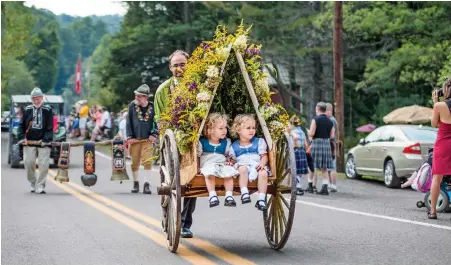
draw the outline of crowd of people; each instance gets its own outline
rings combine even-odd
[[[306,130],[308,137],[304,131],[300,119],[293,115],[290,120],[290,124],[287,130],[293,138],[295,147],[296,168],[297,180],[297,195],[303,195],[305,190],[309,193],[315,193],[319,195],[329,195],[329,191],[334,192],[338,191],[336,183],[336,151],[337,147],[336,142],[336,133],[338,130],[338,125],[336,120],[333,115],[333,106],[329,103],[319,102],[316,107],[316,112],[317,116],[313,119],[309,130]],[[308,187],[305,189],[302,188],[301,179],[303,175],[308,175]],[[319,192],[316,187],[318,174],[322,175],[322,185]]]
[[[98,141],[105,138],[110,139],[114,137],[119,131],[119,125],[123,118],[124,111],[121,112],[115,117],[113,112],[109,112],[106,107],[97,105],[88,106],[87,100],[79,100],[73,107],[71,112],[67,118],[66,116],[66,127],[70,138],[77,138],[80,140],[85,140]]]

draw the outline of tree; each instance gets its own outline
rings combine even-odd
[[[117,99],[111,104],[117,108],[121,107],[123,103],[133,98],[133,92],[140,84],[147,83],[154,91],[170,74],[168,67],[168,56],[177,49],[183,49],[190,52],[205,39],[211,39],[218,23],[226,24],[228,18],[224,15],[222,10],[208,8],[206,3],[200,2],[128,2],[128,11],[124,18],[121,31],[112,37],[110,45],[110,53],[105,64],[102,68],[101,77],[102,86],[117,95]]]
[[[60,46],[58,34],[58,25],[56,21],[51,21],[36,32],[33,36],[36,40],[31,43],[29,52],[24,59],[38,86],[45,92],[54,88],[58,72],[57,57],[59,52]]]
[[[29,94],[35,85],[33,77],[28,70],[25,63],[21,61],[15,59],[11,56],[7,56],[2,58],[1,70],[4,75],[9,77],[3,82],[2,89],[2,110],[8,110],[10,106],[10,96],[16,94]]]

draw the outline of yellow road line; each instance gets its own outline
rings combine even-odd
[[[136,218],[161,230],[161,222],[156,219],[150,217],[139,212],[133,210],[129,208],[124,205],[103,196],[72,182],[68,182],[67,184],[84,193],[100,201],[105,203],[105,204]],[[236,254],[232,253],[209,242],[197,238],[193,238],[188,241],[198,248],[203,250],[212,255],[231,264],[236,265],[254,265],[256,264]]]
[[[132,229],[152,240],[158,244],[166,248],[166,238],[161,234],[135,221],[130,218],[123,215],[118,212],[113,210],[78,192],[56,181],[52,178],[48,177],[48,181],[49,180],[58,187],[67,192],[100,211],[108,215],[113,218]],[[191,263],[194,264],[212,265],[216,263],[191,250],[187,247],[179,243],[179,245],[177,253],[181,258],[185,259]],[[55,175],[54,171],[49,171],[50,174]]]

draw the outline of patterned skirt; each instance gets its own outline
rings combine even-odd
[[[313,165],[315,169],[329,169],[333,167],[333,161],[331,148],[329,139],[320,139],[318,138],[313,140],[312,145],[311,152],[313,159]]]
[[[296,163],[296,174],[298,175],[307,174],[308,172],[308,164],[307,159],[306,152],[304,148],[294,148],[295,157]]]

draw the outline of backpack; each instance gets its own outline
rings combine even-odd
[[[416,190],[420,192],[428,192],[430,189],[432,181],[432,169],[430,164],[426,162],[425,161],[418,171],[411,187]]]

